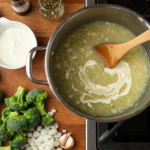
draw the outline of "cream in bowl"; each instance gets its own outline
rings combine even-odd
[[[0,34],[0,66],[1,66],[8,69],[16,69],[24,67],[26,63],[26,58],[28,54],[28,53],[32,48],[37,46],[37,42],[36,38],[34,34],[29,27],[22,23],[15,21],[11,21],[5,18],[1,18],[0,21],[0,27],[1,25]]]

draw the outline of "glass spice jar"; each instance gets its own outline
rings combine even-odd
[[[62,0],[39,0],[38,2],[39,12],[42,17],[48,20],[52,20],[59,19],[64,13],[64,4]]]
[[[27,12],[28,12],[30,8],[30,4],[29,0],[9,0],[10,3],[13,9],[16,13],[20,14],[24,15],[22,14],[27,14]]]

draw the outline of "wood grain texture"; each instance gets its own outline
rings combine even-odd
[[[85,128],[85,124],[84,119],[81,118],[74,114],[59,103],[53,94],[48,86],[38,85],[37,85],[33,83],[27,78],[25,68],[20,69],[16,70],[8,70],[1,67],[0,68],[0,89],[4,92],[6,97],[10,96],[15,93],[18,87],[18,86],[22,86],[26,88],[27,90],[31,90],[34,88],[41,88],[48,92],[49,96],[45,103],[47,111],[49,111],[54,108],[58,111],[57,112],[54,117],[59,124],[60,126],[60,131],[65,128],[68,132],[72,132],[72,134],[75,139],[75,146],[71,149],[74,150],[84,150],[85,148],[84,139],[85,141],[85,134],[84,130]],[[55,21],[51,21],[51,22],[46,20],[41,17],[38,11],[38,0],[30,0],[32,6],[32,10],[31,11],[28,15],[24,16],[20,16],[15,13],[12,9],[10,4],[9,4],[8,0],[1,0],[0,3],[0,17],[5,17],[11,20],[14,20],[22,22],[29,26],[32,29],[36,36],[38,41],[38,45],[45,46],[46,46],[51,35],[60,22],[67,16],[73,12],[79,9],[84,7],[84,0],[64,0],[65,8],[65,12],[63,16],[60,20]],[[44,57],[45,53],[46,52],[42,51],[37,53],[35,58],[33,61],[33,74],[35,78],[40,79],[46,80],[44,65]],[[4,106],[5,108],[5,105],[1,105],[0,109],[1,111]]]

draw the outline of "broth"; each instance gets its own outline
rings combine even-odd
[[[110,69],[106,67],[105,61],[100,56],[93,47],[99,44],[108,43],[122,43],[127,41],[135,37],[133,33],[124,27],[120,25],[114,23],[108,22],[97,21],[87,24],[81,26],[75,30],[64,40],[56,54],[55,73],[55,81],[58,91],[61,95],[67,102],[70,105],[76,109],[86,114],[94,116],[109,116],[121,113],[136,104],[146,89],[149,78],[149,62],[147,54],[143,46],[138,46],[129,51],[121,61],[114,69]]]

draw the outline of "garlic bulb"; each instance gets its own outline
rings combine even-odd
[[[67,134],[63,134],[59,139],[59,144],[62,148],[67,149],[69,149],[73,147],[74,145],[74,140],[72,136],[71,137],[71,133],[65,133]]]

